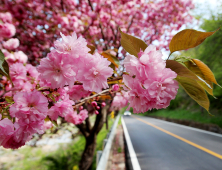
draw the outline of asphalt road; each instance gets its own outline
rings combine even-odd
[[[208,132],[205,133],[200,130],[194,130],[194,128],[190,128],[172,123],[167,122],[160,120],[146,117],[136,116],[123,116],[131,141],[141,168],[143,170],[222,170],[222,135],[213,135]]]

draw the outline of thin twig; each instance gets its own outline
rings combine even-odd
[[[78,104],[86,101],[90,99],[98,96],[105,93],[110,91],[110,89],[107,89],[103,91],[94,95],[88,97],[81,100],[80,101]]]
[[[172,53],[170,53],[167,59],[168,60],[170,56]]]
[[[106,81],[109,82],[114,81],[121,80],[124,78],[122,77],[119,77],[112,79]]]
[[[0,98],[1,98],[7,93],[13,90],[7,90],[9,91],[5,91],[1,96],[0,94]]]

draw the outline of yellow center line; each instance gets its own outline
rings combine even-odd
[[[180,140],[193,146],[199,149],[212,155],[220,159],[222,159],[222,155],[216,153],[212,151],[201,146],[190,141],[181,137],[170,132],[159,127],[148,122],[134,116],[131,117],[133,117],[140,121],[145,123],[165,133],[167,133],[167,134],[172,136]]]

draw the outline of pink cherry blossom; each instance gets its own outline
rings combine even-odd
[[[19,80],[26,80],[26,73],[27,75],[26,69],[22,63],[16,63],[10,66],[10,76],[12,80],[12,81]]]
[[[78,73],[78,80],[83,83],[83,86],[85,90],[93,91],[97,92],[97,93],[102,91],[102,89],[105,89],[109,87],[107,83],[107,78],[111,76],[113,74],[113,70],[109,67],[110,63],[107,59],[102,57],[100,54],[97,53],[93,55],[88,54],[84,60],[82,61],[81,68]]]
[[[65,116],[65,120],[68,122],[72,123],[76,125],[81,123],[80,118],[79,120],[79,116],[75,110],[73,113],[69,113]]]
[[[12,122],[12,121],[6,118],[2,120],[0,120],[0,133],[1,131],[0,136],[0,144],[1,146],[3,142],[4,144],[10,137],[14,132],[14,126]]]
[[[44,127],[44,131],[53,127],[53,125],[51,121],[46,121],[48,122],[44,122],[43,129]]]
[[[29,115],[29,119],[33,121],[45,119],[47,115],[48,109],[48,101],[46,97],[40,92],[36,91],[32,91],[34,92],[17,92],[14,96],[13,98],[15,102],[10,108],[10,114],[12,117],[23,118],[27,118],[28,114]]]
[[[16,31],[16,29],[14,25],[9,23],[3,23],[5,24],[0,23],[0,37],[10,38],[15,35]]]
[[[72,62],[71,62],[69,57],[65,54],[59,53],[55,51],[53,51],[48,54],[47,58],[43,58],[40,62],[40,64],[37,69],[40,74],[40,78],[43,80],[49,82],[47,83],[51,83],[51,87],[54,88],[61,88],[65,85],[70,85],[70,86],[74,85],[74,83],[76,79],[76,73],[73,69],[73,67]]]
[[[21,62],[22,63],[26,63],[28,59],[27,55],[25,54],[23,53],[25,52],[19,51],[17,52],[15,52],[14,55],[15,61]]]
[[[12,21],[12,16],[10,12],[5,12],[7,13],[0,13],[0,19],[4,22],[6,22],[11,23]]]
[[[62,42],[58,41],[60,40],[55,41],[54,45],[58,53],[70,54],[72,57],[77,58],[79,57],[79,55],[87,54],[89,50],[88,46],[87,48],[87,43],[85,39],[81,37],[80,36],[77,40],[77,36],[75,32],[74,33],[73,31],[72,36],[66,36],[61,33],[60,34],[62,37]]]
[[[78,115],[79,117],[79,121],[82,123],[88,116],[88,112],[85,108],[84,110],[81,110]]]
[[[70,99],[74,100],[78,100],[85,97],[89,96],[91,93],[92,92],[84,90],[83,86],[81,85],[74,85],[73,87],[68,90],[67,94],[69,94],[70,98]]]
[[[26,66],[27,78],[29,79],[33,79],[37,80],[39,75],[38,71],[37,71],[36,67],[35,67],[30,64],[26,64],[25,68]]]
[[[55,105],[50,108],[48,112],[49,117],[53,120],[55,120],[59,117],[58,116],[64,117],[68,114],[73,114],[74,110],[73,112],[73,107],[71,106],[75,104],[74,103],[72,100],[69,100],[69,95],[66,95],[64,99],[55,103]]]
[[[3,43],[3,47],[10,50],[16,49],[19,45],[19,40],[16,38],[12,38],[7,41]]]
[[[2,142],[2,146],[5,148],[17,149],[22,146],[24,146],[26,141],[28,141],[31,137],[32,136],[28,133],[26,131],[25,127],[20,127],[16,122],[14,126],[15,128],[15,130],[13,134],[12,133],[6,142],[5,140],[3,144]]]
[[[158,109],[165,108],[169,105],[171,100],[175,98],[178,88],[177,82],[173,79],[177,77],[177,74],[168,68],[166,68],[166,63],[162,58],[162,54],[158,51],[156,49],[152,44],[146,48],[144,52],[140,52],[140,57],[136,58],[135,56],[129,55],[126,58],[124,62],[127,72],[129,72],[129,75],[124,75],[123,80],[126,86],[131,89],[129,92],[129,96],[128,101],[130,102],[129,107],[133,107],[135,113],[146,112],[144,111],[150,110],[154,108]],[[115,105],[115,99],[114,102]]]

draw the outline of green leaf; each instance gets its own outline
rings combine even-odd
[[[9,68],[8,64],[5,59],[5,57],[1,50],[0,51],[0,74],[1,74],[7,77],[11,82],[13,87],[14,87],[14,86],[11,79],[9,75]]]
[[[1,50],[0,51],[0,65],[1,73],[6,76],[9,77],[9,68],[8,64],[5,60],[5,57]]]
[[[205,94],[205,90],[198,84],[196,80],[190,79],[192,78],[178,76],[176,79],[186,92],[187,94],[201,106],[207,110],[209,114],[209,109],[210,103],[206,93]]]
[[[172,71],[176,72],[178,76],[183,77],[185,77],[196,80],[199,80],[198,77],[187,68],[183,65],[176,61],[172,60],[166,60],[166,68],[170,68]]]
[[[122,32],[120,29],[121,37],[121,44],[124,49],[129,53],[134,56],[138,57],[138,52],[139,54],[140,50],[144,50],[143,51],[147,48],[147,44],[143,41],[142,40],[135,37]]]
[[[212,71],[211,72],[210,68],[201,61],[197,59],[193,59],[184,63],[187,67],[189,69],[194,73],[200,78],[200,81],[198,82],[209,94],[213,96],[213,83],[217,84],[220,88],[221,87],[217,82]]]
[[[58,127],[57,121],[53,120],[50,119],[48,115],[44,120],[45,122],[50,121],[57,127]]]
[[[5,100],[9,103],[13,103],[14,102],[13,97],[7,96],[5,96]]]
[[[48,97],[55,103],[56,102],[55,98],[52,93],[50,93],[46,96]]]
[[[212,32],[204,32],[198,31],[191,29],[186,29],[181,31],[174,36],[171,41],[169,45],[169,48],[171,52],[172,53],[176,51],[185,50],[191,48],[193,48],[197,46],[203,42],[206,38],[212,35],[221,28],[218,28],[218,29]]]
[[[95,47],[91,45],[87,45],[88,49],[89,47],[90,49],[89,53],[92,54],[94,54],[96,48]]]
[[[57,127],[58,127],[57,121],[53,120],[54,121],[50,121]]]
[[[206,83],[200,80],[196,82],[201,85],[209,94],[215,98],[216,98],[213,94],[213,88],[209,87]]]
[[[205,80],[203,81],[210,82],[214,83],[220,87],[221,87],[217,82],[213,73],[208,66],[201,61],[197,59],[192,59],[192,60],[199,69],[201,72],[202,73],[201,78]]]

